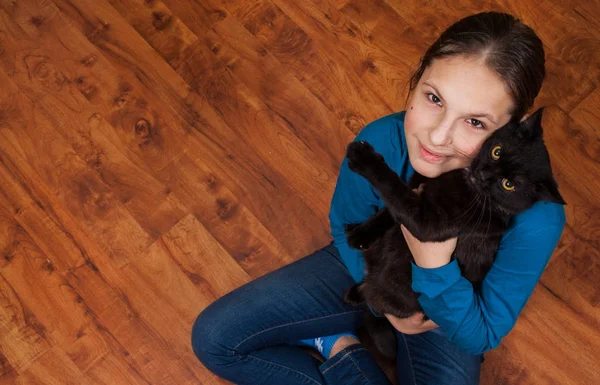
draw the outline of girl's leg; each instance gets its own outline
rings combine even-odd
[[[482,360],[482,355],[472,355],[460,349],[448,340],[444,332],[438,329],[415,335],[407,335],[397,332],[398,344],[398,377],[400,385],[427,385],[431,384],[442,385],[479,385],[480,367]]]
[[[368,351],[361,344],[357,344],[348,347],[326,361],[319,367],[325,379],[325,384],[334,385],[391,385],[391,383]]]
[[[345,307],[341,299],[343,290],[354,284],[335,247],[330,245],[304,258],[249,283],[224,296],[209,306],[198,317],[192,330],[192,345],[195,353],[202,363],[216,374],[237,384],[389,384],[375,362],[360,345],[353,345],[343,350],[323,364],[298,347],[289,345],[294,341],[356,330],[362,324],[364,308]]]

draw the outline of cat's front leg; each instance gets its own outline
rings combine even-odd
[[[406,193],[412,192],[400,178],[387,164],[382,155],[376,152],[372,145],[367,142],[361,141],[349,143],[347,150],[348,167],[352,170],[365,178],[380,192],[383,199],[386,203]]]
[[[396,224],[387,207],[384,207],[363,223],[359,224],[346,225],[345,230],[349,246],[356,249],[365,250],[369,248],[373,242],[380,238],[390,228]]]
[[[387,164],[382,155],[378,154],[370,144],[366,142],[359,141],[350,143],[347,149],[348,167],[353,171],[366,178],[379,193],[389,209],[394,219],[399,223],[405,223],[418,208],[419,202],[419,197],[417,193],[413,192]]]

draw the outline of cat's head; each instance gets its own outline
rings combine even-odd
[[[548,153],[543,140],[541,121],[542,121],[542,108],[521,122],[510,122],[493,133],[484,143],[479,154],[475,158],[467,171],[467,179],[470,186],[483,195],[491,197],[494,206],[510,214],[515,214],[525,210],[538,201],[547,201],[565,204],[558,190],[557,184],[553,177]]]

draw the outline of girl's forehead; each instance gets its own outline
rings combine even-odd
[[[503,79],[488,67],[482,57],[476,58],[460,56],[453,56],[434,60],[424,72],[420,82],[423,86],[434,88],[446,107],[466,115],[485,114],[493,116],[496,122],[509,120],[513,104],[513,100]]]

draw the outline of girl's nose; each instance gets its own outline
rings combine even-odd
[[[451,122],[445,121],[441,121],[430,133],[430,140],[432,145],[437,146],[444,146],[448,145],[452,142],[451,138],[452,126]]]

